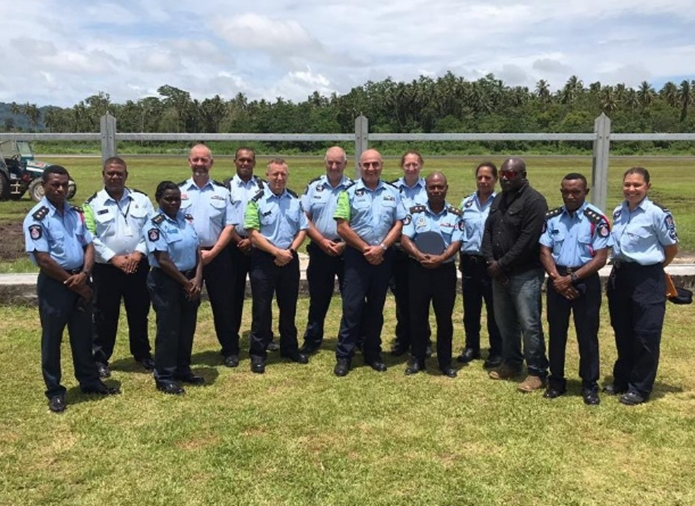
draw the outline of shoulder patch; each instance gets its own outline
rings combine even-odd
[[[453,206],[449,205],[447,208],[448,211],[458,216],[462,216],[463,214],[463,212],[459,209]]]
[[[292,190],[286,188],[287,193],[294,197],[295,198],[299,198],[297,194],[297,193]]]
[[[162,214],[158,214],[151,219],[152,223],[157,224],[157,225],[162,223],[165,219],[164,215]]]
[[[560,215],[562,213],[563,209],[562,207],[558,207],[548,211],[545,216],[546,220],[547,219]]]
[[[222,182],[220,182],[216,180],[211,180],[212,184],[216,186],[225,187],[227,186]]]
[[[653,204],[661,209],[666,213],[670,213],[671,212],[669,209],[662,205],[656,202],[652,201]]]
[[[602,214],[594,210],[587,207],[584,211],[584,215],[588,218],[590,222],[596,225],[603,223],[607,223],[608,219]]]
[[[261,190],[257,192],[250,200],[254,202],[258,202],[258,201],[264,194],[264,190]]]
[[[90,203],[95,197],[96,199],[97,193],[98,192],[95,192],[85,201],[85,205]],[[132,190],[135,191],[137,190]]]
[[[410,208],[410,213],[413,214],[426,211],[426,206],[422,205],[416,205],[411,207]]]

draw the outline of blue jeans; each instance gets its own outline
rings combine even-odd
[[[544,269],[535,269],[517,274],[510,275],[506,284],[493,279],[493,297],[495,318],[501,334],[503,343],[503,359],[505,364],[515,368],[520,369],[525,358],[529,374],[543,378],[547,376],[548,362],[546,356],[544,337],[541,322],[541,289],[544,276]],[[521,348],[521,342],[523,338],[523,354]]]

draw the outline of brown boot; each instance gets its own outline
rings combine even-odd
[[[545,387],[546,383],[545,379],[533,375],[529,375],[518,385],[518,389],[520,392],[529,393],[539,389]]]
[[[489,372],[489,378],[496,380],[505,380],[513,378],[519,375],[520,371],[519,369],[504,363],[501,366]]]

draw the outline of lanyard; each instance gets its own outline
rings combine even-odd
[[[120,205],[118,201],[116,201],[116,203],[120,213],[123,217],[127,223],[127,219],[132,202],[130,198],[127,206],[124,212]]]

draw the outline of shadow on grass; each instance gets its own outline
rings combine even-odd
[[[74,405],[80,404],[86,402],[95,402],[111,397],[107,395],[89,394],[84,394],[77,385],[67,389],[66,396],[66,403]],[[105,384],[110,387],[116,387],[120,389],[122,385],[120,381],[110,380],[104,380]]]
[[[654,400],[659,399],[664,397],[668,394],[681,393],[684,391],[681,387],[667,384],[660,381],[655,381],[654,385],[653,390],[649,398],[650,400]],[[612,384],[614,379],[612,376],[605,376],[600,386],[604,386]]]
[[[152,374],[152,371],[146,369],[133,358],[129,357],[127,358],[122,358],[109,363],[109,370],[114,371],[127,372],[145,374]]]

